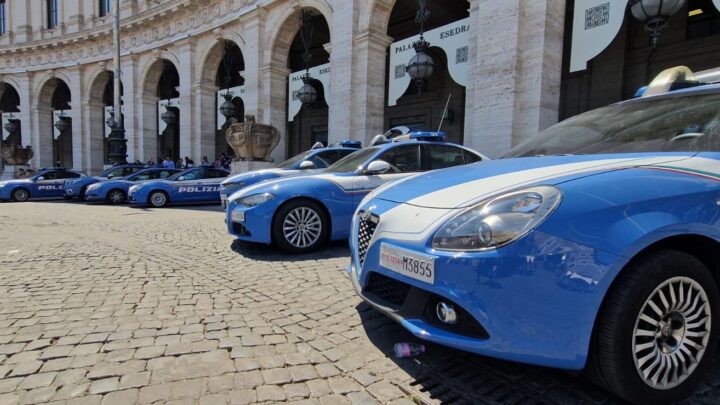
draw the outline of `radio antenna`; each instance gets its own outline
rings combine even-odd
[[[441,132],[440,131],[444,122],[445,117],[448,111],[449,103],[451,99],[452,93],[450,93],[447,100],[446,105],[442,113],[440,124],[438,128],[437,132]]]

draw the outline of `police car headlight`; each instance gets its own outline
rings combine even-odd
[[[129,192],[132,193],[137,192],[140,188],[142,186],[138,185],[134,185],[129,188]]]
[[[512,192],[486,200],[469,209],[462,212],[443,225],[435,235],[432,243],[432,247],[439,250],[462,251],[478,251],[494,249],[507,245],[523,237],[541,224],[558,206],[562,199],[562,192],[554,186],[540,186]]]
[[[274,199],[276,197],[269,193],[264,193],[262,194],[258,194],[245,197],[238,200],[237,203],[242,206],[248,207],[250,208],[258,206]]]
[[[100,184],[93,184],[89,186],[88,186],[86,191],[92,191],[97,190],[100,186]]]

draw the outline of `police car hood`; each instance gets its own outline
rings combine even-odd
[[[32,183],[32,180],[28,179],[14,179],[10,180],[0,181],[0,186],[15,184],[23,184]]]
[[[231,183],[239,183],[246,182],[251,183],[259,179],[282,177],[291,176],[303,173],[303,171],[297,170],[291,170],[276,168],[266,169],[260,170],[239,174],[229,177],[222,183],[223,185]]]
[[[368,197],[426,208],[453,209],[465,207],[502,192],[525,186],[541,184],[552,185],[600,173],[636,167],[660,165],[692,158],[692,153],[658,153],[656,154],[627,154],[537,157],[506,159],[480,162],[475,164],[430,172],[401,181],[378,190]]]

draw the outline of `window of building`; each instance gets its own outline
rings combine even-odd
[[[99,16],[102,17],[109,15],[111,13],[112,1],[113,0],[99,0]]]
[[[720,15],[712,0],[691,0],[688,3],[687,13],[688,11],[687,28],[687,39],[695,39],[720,34]]]
[[[7,28],[7,20],[6,5],[6,1],[4,0],[0,0],[0,35],[4,35],[6,32]]]
[[[47,28],[50,29],[57,27],[58,23],[58,0],[47,0]]]

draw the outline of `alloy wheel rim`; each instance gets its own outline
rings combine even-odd
[[[299,207],[289,212],[286,216],[283,223],[283,233],[286,241],[293,246],[297,248],[306,248],[316,243],[320,237],[322,229],[321,216],[314,210],[307,207]]]
[[[124,199],[122,193],[118,191],[115,191],[110,194],[110,199],[112,203],[117,204],[121,203],[123,200]]]
[[[23,190],[19,190],[15,192],[15,197],[17,201],[23,201],[27,200],[27,192]]]
[[[165,204],[166,200],[166,198],[164,194],[160,193],[157,193],[153,194],[152,199],[153,205],[157,206],[161,206]]]
[[[709,301],[705,289],[689,277],[676,277],[665,281],[649,295],[635,321],[632,346],[635,366],[643,382],[654,389],[667,390],[677,387],[690,377],[704,356],[710,337],[712,315]]]

